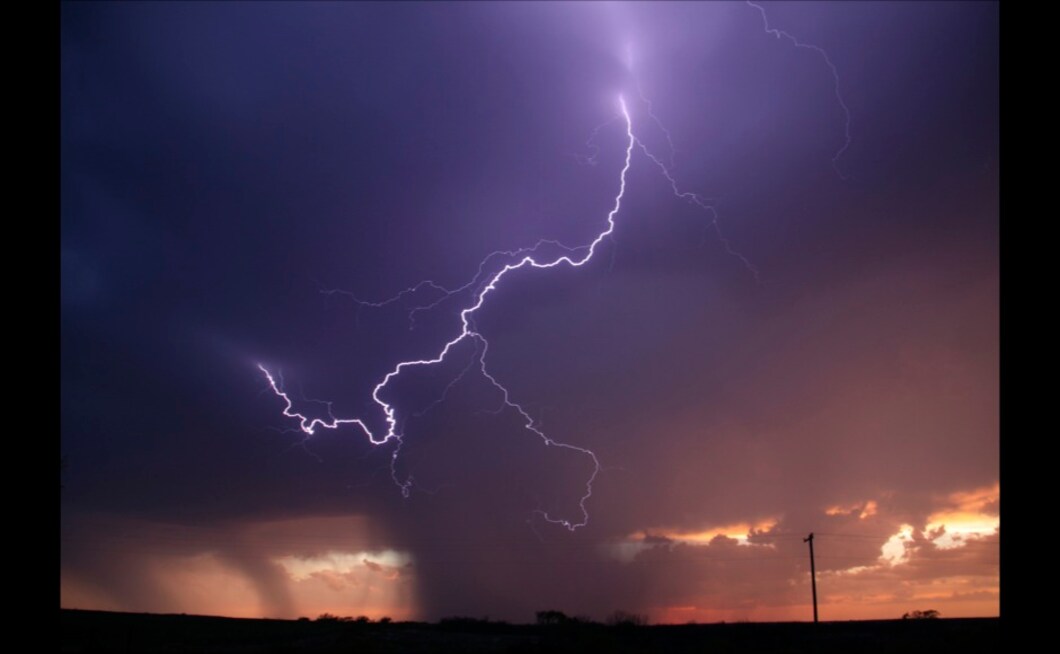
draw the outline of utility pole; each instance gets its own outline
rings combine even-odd
[[[813,602],[814,622],[816,625],[818,622],[818,611],[817,604],[816,581],[815,574],[814,553],[813,544],[814,534],[811,532],[807,538],[804,538],[804,542],[808,542],[809,544],[810,559],[811,565],[811,581]]]

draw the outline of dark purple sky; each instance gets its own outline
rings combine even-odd
[[[935,608],[950,616],[998,613],[998,6],[994,3],[765,3],[770,26],[828,53],[849,115],[850,145],[844,149],[846,116],[824,55],[768,33],[758,9],[741,3],[246,3],[63,3],[61,27],[61,231],[62,600],[63,606],[291,617],[322,612],[428,618],[461,613],[525,621],[548,607],[598,617],[622,608],[668,621],[808,618],[807,532],[816,531],[823,618],[898,617],[906,610]],[[475,328],[489,340],[488,369],[553,439],[594,450],[602,466],[589,501],[590,524],[573,532],[543,521],[536,510],[575,519],[592,460],[569,450],[545,447],[474,367],[428,412],[423,412],[473,360],[472,342],[462,342],[441,365],[403,375],[385,390],[405,426],[398,475],[415,479],[408,499],[391,480],[392,443],[374,447],[356,426],[302,435],[255,365],[278,371],[301,414],[364,418],[372,430],[386,428],[371,390],[398,361],[432,357],[456,334],[468,294],[408,318],[408,306],[431,297],[429,290],[382,308],[359,306],[352,297],[381,301],[426,278],[453,289],[473,279],[484,256],[550,239],[586,245],[607,226],[627,146],[618,95],[626,97],[635,137],[666,164],[680,188],[709,200],[734,256],[726,250],[708,212],[677,197],[657,165],[635,147],[614,232],[584,267],[513,271],[475,314]]]

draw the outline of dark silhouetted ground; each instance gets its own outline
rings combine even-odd
[[[521,625],[465,620],[431,624],[423,623],[363,624],[333,621],[256,620],[179,615],[134,614],[61,609],[61,652],[270,653],[301,652],[397,653],[446,652],[490,653],[499,652],[546,652],[550,654],[599,652],[688,653],[890,653],[903,654],[951,652],[1000,652],[1000,622],[999,618],[867,621],[819,623],[749,623],[700,625],[608,626],[599,624]]]

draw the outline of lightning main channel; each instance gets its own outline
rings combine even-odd
[[[398,297],[416,293],[423,288],[441,290],[445,295],[426,305],[417,305],[417,310],[433,306],[456,293],[471,287],[481,278],[487,261],[502,253],[520,257],[516,263],[507,263],[475,291],[472,303],[460,311],[461,331],[445,344],[434,358],[401,361],[376,384],[370,396],[382,412],[386,426],[385,434],[377,434],[362,418],[337,418],[329,414],[328,418],[312,418],[296,411],[290,395],[277,383],[276,378],[263,364],[257,364],[273,392],[285,402],[283,415],[298,421],[299,428],[307,435],[313,435],[319,429],[337,429],[345,425],[355,426],[361,429],[373,445],[382,445],[395,440],[396,445],[391,457],[392,476],[406,498],[412,485],[411,477],[401,482],[394,467],[403,442],[396,407],[380,396],[385,388],[406,369],[441,364],[457,344],[472,339],[476,342],[476,358],[480,372],[501,395],[504,407],[516,411],[524,420],[524,428],[541,438],[545,445],[578,452],[592,461],[593,470],[585,484],[585,491],[579,501],[581,518],[571,519],[553,517],[544,511],[537,511],[545,520],[573,531],[588,524],[589,516],[586,504],[592,495],[593,484],[602,467],[595,453],[588,449],[555,440],[545,434],[526,409],[512,399],[509,390],[487,369],[486,360],[489,346],[488,339],[474,328],[472,318],[506,275],[522,268],[548,269],[564,264],[574,268],[582,266],[592,259],[600,243],[611,235],[615,228],[615,218],[620,210],[626,187],[626,176],[631,164],[633,150],[637,142],[632,129],[632,123],[624,98],[619,96],[619,105],[626,127],[627,142],[618,192],[606,219],[607,227],[587,245],[571,248],[554,241],[540,241],[533,247],[519,250],[493,252],[484,259],[475,278],[464,286],[451,291],[432,282],[423,282],[402,292]],[[536,259],[537,250],[544,244],[556,245],[567,252],[546,261]]]

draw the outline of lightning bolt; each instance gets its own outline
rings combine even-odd
[[[442,292],[443,296],[427,304],[417,305],[414,310],[421,310],[434,306],[462,291],[476,286],[478,280],[486,278],[473,294],[473,302],[460,311],[461,331],[445,344],[434,358],[401,361],[376,384],[370,396],[382,412],[386,426],[386,432],[378,435],[360,418],[337,418],[329,413],[328,418],[312,418],[294,410],[293,400],[264,365],[257,364],[274,393],[285,402],[283,416],[298,420],[299,427],[306,435],[313,435],[317,429],[337,429],[345,425],[355,426],[361,429],[373,445],[382,445],[391,441],[397,442],[391,457],[391,468],[394,480],[407,498],[412,482],[411,476],[403,481],[398,479],[395,466],[403,441],[399,428],[396,408],[381,396],[387,386],[406,369],[441,364],[457,345],[468,339],[476,341],[477,360],[480,372],[501,394],[504,407],[516,411],[524,420],[524,427],[539,437],[545,445],[577,452],[591,460],[593,469],[579,503],[581,519],[556,518],[543,511],[537,511],[547,522],[560,525],[572,531],[589,523],[589,515],[586,504],[592,495],[592,486],[601,468],[598,458],[591,450],[555,440],[545,434],[525,409],[512,399],[509,390],[487,370],[488,340],[473,327],[473,316],[509,273],[525,268],[547,269],[563,265],[581,267],[593,258],[601,242],[612,234],[615,228],[615,218],[620,210],[636,140],[632,130],[632,123],[624,98],[619,96],[620,111],[625,122],[627,142],[618,191],[606,221],[607,226],[587,245],[571,248],[555,241],[542,240],[532,248],[491,253],[480,264],[478,274],[466,285],[451,291],[432,281],[422,282],[403,291],[393,298],[378,303],[358,302],[374,306],[384,306],[427,288]],[[519,259],[504,265],[492,275],[483,274],[488,262],[501,254]],[[536,258],[539,249],[548,243],[564,249],[565,253],[543,262]],[[447,387],[446,392],[467,373],[467,368]]]
[[[294,403],[275,375],[263,365],[257,364],[271,389],[284,403],[283,416],[297,420],[301,432],[310,437],[319,429],[335,430],[347,425],[359,427],[374,446],[395,442],[390,458],[391,478],[407,498],[414,483],[411,475],[401,479],[397,471],[397,462],[404,442],[403,433],[407,415],[399,419],[396,407],[383,397],[386,387],[406,369],[441,364],[463,341],[472,341],[474,348],[471,359],[456,377],[450,381],[439,398],[411,416],[422,416],[446,399],[451,390],[475,367],[501,396],[500,410],[512,410],[522,417],[524,429],[536,435],[545,445],[578,453],[591,461],[592,471],[585,483],[585,491],[579,500],[580,518],[557,518],[540,509],[534,512],[546,521],[573,531],[589,523],[588,503],[593,493],[593,485],[602,468],[597,456],[592,450],[550,438],[523,406],[513,400],[510,392],[487,368],[489,341],[474,326],[474,316],[509,273],[525,268],[544,269],[565,265],[574,268],[581,267],[592,259],[601,243],[614,235],[616,217],[621,209],[634,149],[639,148],[667,180],[675,197],[697,206],[709,215],[711,224],[726,252],[735,257],[760,281],[760,271],[748,258],[734,249],[722,231],[716,208],[699,194],[681,189],[673,173],[675,150],[671,133],[656,115],[634,74],[634,89],[648,116],[663,133],[669,148],[669,166],[635,136],[625,97],[619,96],[620,117],[624,120],[626,141],[624,162],[619,177],[619,188],[606,219],[606,227],[587,245],[572,247],[555,240],[540,239],[533,247],[492,252],[482,259],[473,278],[462,286],[451,289],[430,280],[423,281],[381,301],[365,301],[346,291],[324,288],[321,293],[349,295],[358,306],[378,308],[400,303],[408,310],[409,328],[414,330],[416,315],[470,293],[470,298],[459,312],[461,328],[458,334],[443,345],[434,358],[401,361],[374,386],[371,397],[382,413],[386,430],[377,434],[362,418],[336,418],[329,402],[327,418],[312,417],[294,410]],[[833,169],[845,180],[837,162],[850,145],[850,112],[841,94],[837,69],[825,51],[816,45],[804,43],[785,31],[771,28],[764,7],[748,0],[746,4],[760,11],[766,33],[789,40],[796,48],[812,50],[821,56],[832,73],[836,98],[845,115],[843,144],[832,158]],[[593,129],[587,144],[593,153],[588,157],[576,156],[580,162],[595,165],[598,151],[594,141],[600,129],[616,120],[617,116]],[[547,246],[562,253],[540,260],[540,251]],[[626,67],[633,73],[632,49],[627,48]],[[507,261],[493,273],[498,260]]]
[[[830,71],[833,79],[835,97],[844,114],[844,142],[832,157],[832,165],[839,177],[845,181],[849,179],[842,172],[838,166],[838,161],[849,147],[851,143],[850,125],[851,121],[851,113],[840,92],[840,79],[837,68],[825,50],[817,45],[801,42],[793,35],[785,31],[770,27],[769,21],[765,8],[750,0],[745,0],[746,4],[757,10],[761,15],[765,32],[774,36],[778,39],[787,39],[794,47],[813,51],[821,57]]]
[[[379,301],[362,300],[352,293],[341,289],[322,289],[321,293],[329,296],[339,294],[348,296],[360,307],[380,308],[397,303],[407,297],[416,295],[424,288],[442,292],[440,296],[423,304],[404,305],[408,311],[409,329],[414,330],[416,325],[415,318],[419,312],[434,309],[446,301],[478,285],[481,289],[482,280],[487,277],[487,263],[499,257],[514,259],[529,254],[534,254],[544,246],[549,245],[571,254],[584,248],[567,246],[559,241],[551,239],[541,239],[534,246],[511,250],[499,250],[489,253],[479,264],[477,273],[468,283],[451,290],[431,280],[422,281],[401,291],[392,297]]]

